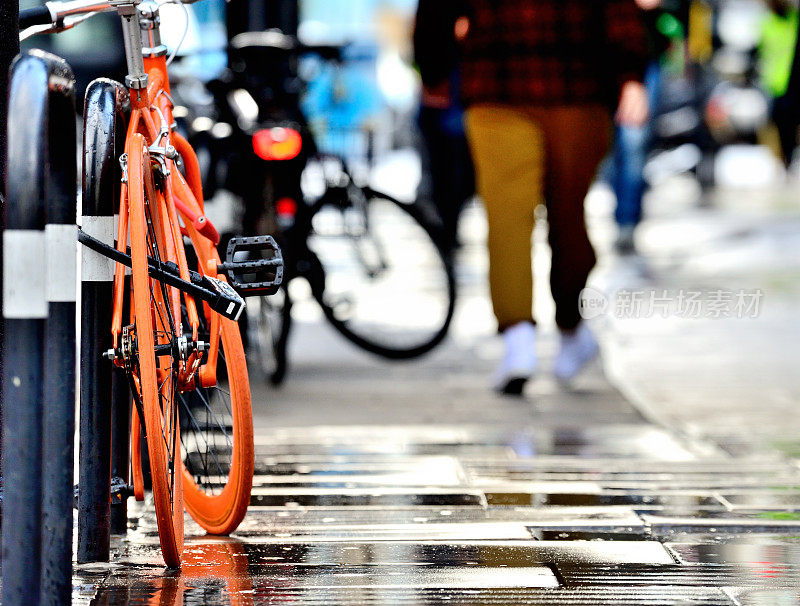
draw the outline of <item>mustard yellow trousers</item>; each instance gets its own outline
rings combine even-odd
[[[609,111],[600,105],[550,106],[528,107],[480,104],[470,107],[466,114],[466,128],[476,170],[477,188],[484,202],[488,218],[489,277],[492,305],[501,331],[521,321],[533,321],[532,237],[535,206],[546,203],[552,259],[550,285],[556,308],[556,324],[565,331],[575,328],[580,321],[578,299],[596,259],[585,225],[584,200],[597,169],[609,146],[611,127]]]

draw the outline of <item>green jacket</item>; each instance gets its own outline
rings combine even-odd
[[[797,38],[799,16],[798,10],[793,8],[783,17],[771,11],[762,23],[761,42],[759,46],[759,58],[762,83],[774,98],[782,96],[786,93],[791,72]]]

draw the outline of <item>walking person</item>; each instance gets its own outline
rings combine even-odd
[[[647,149],[651,141],[652,120],[642,125],[616,124],[612,160],[612,185],[616,198],[616,206],[614,215],[618,230],[615,246],[618,253],[627,254],[635,252],[634,241],[634,232],[642,217],[642,204],[646,186],[644,175]],[[662,8],[663,0],[635,0],[636,4],[641,8],[651,50],[651,60],[647,68],[644,81],[648,94],[651,118],[660,92],[661,76],[661,60],[676,41],[672,38],[682,38],[682,33],[677,37],[673,31],[670,35],[660,32],[659,21],[663,22],[665,16],[671,17],[671,23],[678,23],[676,19]],[[670,4],[680,7],[686,2],[673,0]]]
[[[494,376],[494,387],[504,393],[519,394],[537,369],[536,327],[532,311],[531,239],[536,205],[546,203],[552,259],[550,281],[561,345],[552,370],[559,379],[570,380],[599,350],[593,335],[581,321],[578,298],[596,259],[586,229],[583,203],[599,162],[608,151],[614,106],[618,123],[640,127],[647,118],[647,95],[642,79],[649,56],[639,7],[631,0],[461,0],[463,13],[469,20],[469,29],[461,45],[462,95],[465,104],[467,133],[476,170],[477,187],[486,207],[489,229],[490,290],[494,313],[505,341],[505,354]],[[444,21],[439,27],[442,41],[453,35]]]
[[[419,0],[413,36],[415,62],[420,72],[422,88],[418,121],[424,147],[423,167],[429,178],[430,195],[442,221],[441,246],[450,253],[457,245],[458,218],[463,207],[475,194],[474,171],[464,128],[463,109],[460,98],[459,44],[466,34],[468,21],[460,9],[460,3],[449,0]],[[444,41],[436,35],[441,33],[436,27],[445,22],[454,34]]]
[[[781,157],[787,168],[791,165],[795,148],[798,143],[798,129],[800,125],[800,111],[798,107],[800,83],[800,65],[795,57],[798,41],[798,28],[800,24],[800,14],[795,3],[788,0],[768,0],[767,5],[769,10],[761,25],[761,38],[758,48],[759,67],[762,84],[771,97],[771,117],[778,131]]]

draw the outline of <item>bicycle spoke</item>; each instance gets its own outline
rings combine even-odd
[[[189,418],[190,422],[194,425],[197,434],[200,435],[206,446],[206,452],[211,455],[218,468],[220,477],[225,476],[221,465],[216,455],[210,447],[194,416],[188,406],[185,400],[182,396],[179,396],[180,401]],[[205,467],[206,471],[207,467]]]
[[[207,418],[209,414],[213,415],[215,419],[217,419],[216,423],[222,432],[229,444],[232,444],[232,440],[231,440],[222,424],[220,422],[217,416],[212,410],[209,403],[202,393],[203,390],[196,390],[194,393],[197,395],[204,405],[207,412]]]

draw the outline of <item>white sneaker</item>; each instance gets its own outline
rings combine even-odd
[[[585,324],[581,323],[573,333],[562,332],[560,350],[554,361],[553,372],[557,379],[567,381],[575,377],[585,365],[598,355],[599,349],[597,342],[591,332]]]
[[[506,329],[503,334],[505,346],[505,355],[493,378],[494,389],[502,393],[512,395],[521,395],[525,384],[534,374],[538,364],[536,352],[536,328],[529,322],[520,322]]]

